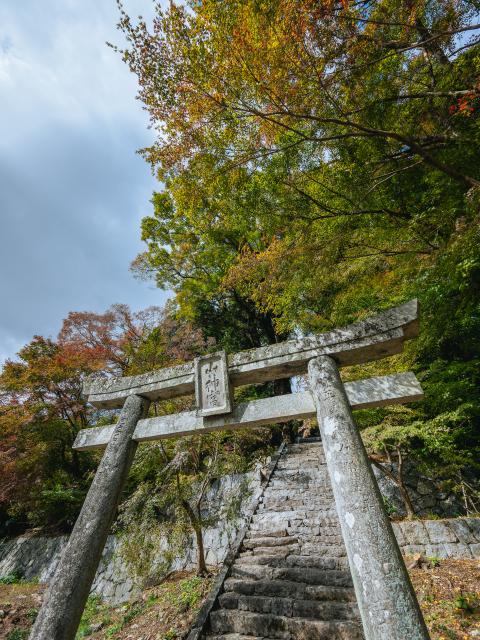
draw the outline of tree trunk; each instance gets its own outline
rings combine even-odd
[[[189,518],[190,522],[195,534],[197,546],[198,566],[198,575],[203,576],[208,574],[207,565],[206,567],[203,539],[203,532],[200,518],[195,513],[193,508],[187,500],[182,500],[182,505]]]
[[[403,458],[401,450],[397,446],[398,466],[398,484],[402,497],[407,514],[407,519],[412,519],[415,515],[414,508],[409,494],[403,479]]]
[[[198,576],[204,576],[208,574],[207,566],[206,566],[204,549],[203,540],[203,534],[201,525],[198,522],[195,527],[195,533],[197,545],[198,565]]]
[[[397,484],[399,488],[406,512],[407,519],[413,519],[415,516],[415,511],[408,491],[403,481],[403,478],[399,478]]]
[[[403,480],[402,469],[400,464],[397,476],[389,470],[380,462],[370,455],[369,460],[387,477],[395,483],[399,490],[402,498],[407,516],[407,519],[412,519],[415,515],[415,511],[407,488]]]

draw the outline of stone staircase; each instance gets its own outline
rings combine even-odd
[[[210,640],[257,640],[261,639],[300,640],[354,640],[363,638],[360,620],[321,442],[305,442],[288,446],[281,455],[252,519],[241,548],[230,570],[214,608],[210,613],[206,638]]]

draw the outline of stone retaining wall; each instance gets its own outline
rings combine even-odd
[[[428,557],[447,558],[480,558],[480,518],[461,518],[452,519],[393,522],[394,531],[403,554],[420,553]],[[212,485],[206,500],[210,512],[217,513],[241,493],[244,497],[237,519],[229,522],[221,517],[218,526],[204,530],[204,543],[207,564],[213,566],[222,564],[252,504],[261,490],[261,476],[258,470],[252,474],[226,476]],[[37,579],[41,582],[48,582],[55,570],[61,553],[67,541],[67,537],[26,536],[0,541],[0,577],[16,572],[28,580]],[[114,605],[132,598],[139,592],[141,584],[131,576],[125,564],[116,552],[119,543],[112,535],[108,541],[91,591]],[[192,536],[191,543],[180,557],[176,559],[170,569],[190,569],[196,566],[196,547]],[[155,565],[161,561],[161,544],[159,544],[158,560],[153,562],[152,572],[155,576]],[[382,493],[392,496],[379,482]],[[250,490],[243,494],[246,481]]]
[[[37,580],[42,583],[47,583],[53,575],[67,541],[67,536],[48,537],[42,536],[28,537],[24,536],[0,542],[0,577],[15,573],[27,580]],[[126,566],[115,553],[118,542],[112,535],[107,541],[101,561],[92,588],[92,593],[99,595],[106,601],[116,604],[128,600],[140,590],[128,573]]]
[[[409,555],[419,553],[427,557],[448,558],[480,558],[480,518],[464,518],[444,520],[404,521],[392,523],[402,553]],[[0,542],[0,576],[17,572],[28,580],[37,579],[41,582],[48,582],[55,570],[61,553],[67,541],[66,535],[57,537],[21,537]],[[118,542],[112,535],[108,540],[91,592],[99,595],[108,602],[115,604],[131,599],[139,592],[140,587],[128,573],[126,566],[115,552]],[[208,565],[221,565],[237,531],[235,527],[228,532],[220,529],[205,530],[205,545]],[[175,562],[175,569],[185,569],[195,567],[196,555],[193,546]]]
[[[261,483],[261,477],[258,470],[254,473],[225,476],[213,484],[206,497],[205,503],[210,513],[220,513],[222,508],[240,495],[244,496],[237,518],[229,521],[221,517],[218,526],[204,529],[204,546],[207,565],[218,566],[222,564],[243,523],[250,504],[259,494]],[[13,539],[0,540],[0,577],[10,574],[17,573],[27,580],[37,580],[41,582],[48,582],[55,572],[60,556],[67,542],[67,536],[48,537],[44,536],[21,536]],[[118,552],[119,541],[113,536],[109,536],[92,588],[92,593],[100,595],[107,602],[115,604],[129,600],[139,593],[143,581],[132,576]],[[193,534],[190,543],[185,549],[183,554],[175,559],[169,570],[193,569],[197,564],[197,552]],[[167,541],[159,540],[158,557],[153,560],[152,575],[158,580],[157,565],[161,565],[162,557],[161,550],[167,546]]]
[[[409,555],[419,553],[427,557],[448,558],[480,558],[480,518],[461,517],[452,519],[436,520],[424,520],[402,521],[393,523],[394,531],[403,554]]]
[[[412,463],[407,462],[404,472],[404,480],[416,515],[427,519],[433,515],[442,518],[451,518],[456,517],[463,513],[463,506],[455,495],[444,491],[431,479],[421,474]],[[391,516],[404,517],[406,513],[403,501],[397,485],[376,467],[372,466],[373,471],[381,492]],[[388,470],[397,474],[396,464],[388,465]]]

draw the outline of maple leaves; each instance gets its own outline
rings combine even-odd
[[[475,89],[477,90],[466,92],[463,96],[458,98],[449,108],[449,114],[465,117],[471,117],[480,109],[480,88]]]
[[[7,360],[0,375],[0,474],[2,478],[0,504],[21,526],[54,524],[65,528],[73,523],[87,487],[93,465],[92,456],[80,455],[71,449],[78,430],[90,424],[96,410],[88,406],[82,394],[83,383],[88,375],[118,375],[143,372],[191,358],[209,347],[212,343],[203,339],[202,333],[187,322],[176,321],[173,308],[162,309],[154,307],[133,313],[127,305],[114,305],[104,313],[71,312],[65,320],[57,340],[37,336],[18,353],[18,360]]]

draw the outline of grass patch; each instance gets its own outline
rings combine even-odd
[[[0,584],[6,585],[17,584],[21,584],[23,581],[23,576],[18,572],[14,572],[10,573],[0,577]]]
[[[100,623],[104,626],[110,624],[110,608],[106,605],[103,604],[99,596],[94,595],[89,597],[86,604],[80,623],[76,636],[76,640],[81,640],[92,635],[93,632],[92,625]]]
[[[25,640],[28,638],[29,632],[28,630],[17,629],[13,629],[5,636],[5,640]]]

